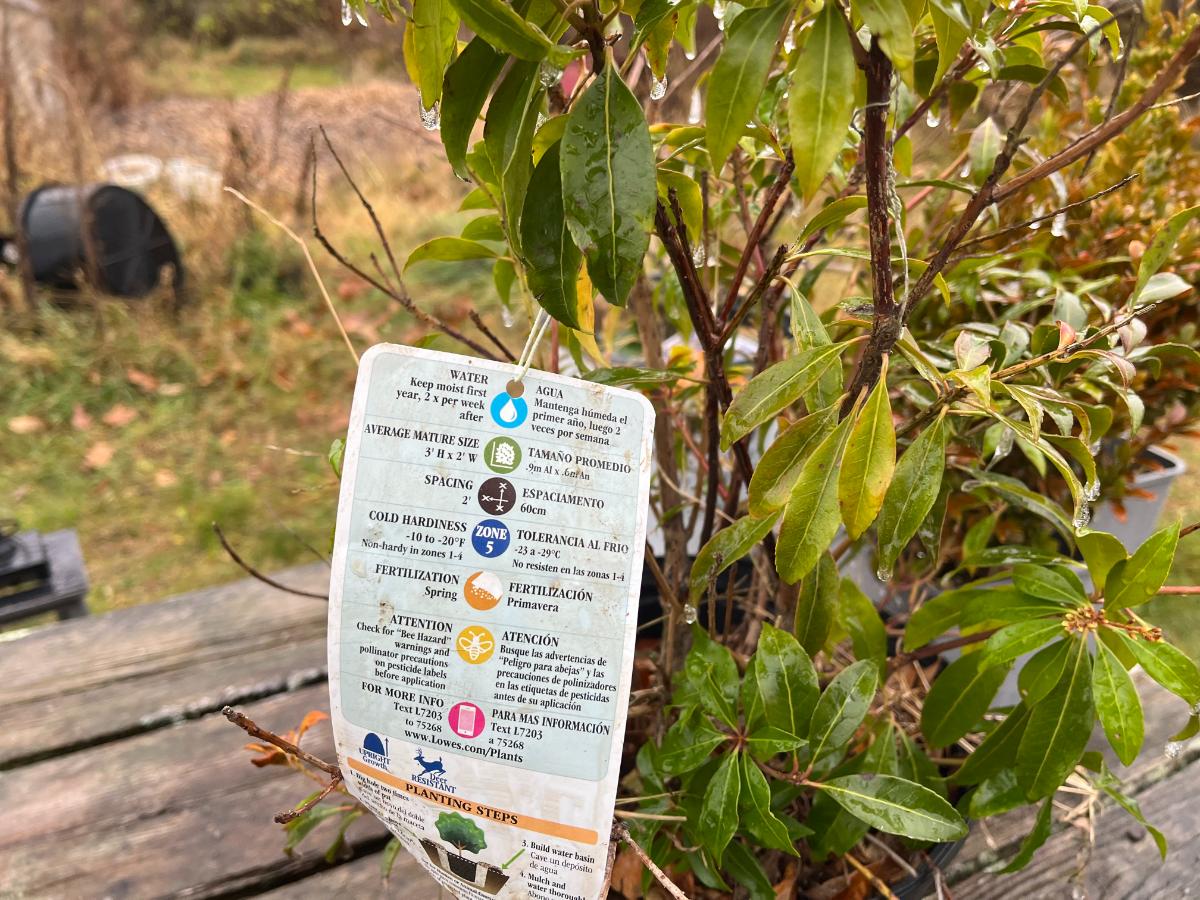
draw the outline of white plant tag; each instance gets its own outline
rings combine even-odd
[[[329,682],[338,759],[350,791],[379,817],[441,885],[460,898],[595,899],[602,888],[625,727],[647,519],[653,409],[638,393],[539,372],[527,372],[519,398],[507,393],[515,366],[394,345],[377,345],[364,355],[358,375],[344,459],[330,589]]]

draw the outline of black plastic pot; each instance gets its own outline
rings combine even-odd
[[[421,844],[432,864],[455,877],[472,885],[488,894],[496,894],[510,879],[499,867],[464,857],[428,839],[421,839]],[[478,878],[482,872],[484,876],[481,883]]]
[[[177,293],[183,286],[184,274],[177,248],[164,222],[138,194],[115,185],[96,184],[88,185],[47,185],[37,188],[23,200],[19,217],[34,281],[61,288],[74,288],[79,272],[88,273],[94,261],[96,288],[115,296],[144,297],[159,284],[164,267],[171,267],[171,283]]]
[[[656,621],[665,615],[662,599],[656,582],[647,567],[643,567],[638,613],[638,626],[647,626],[638,632],[639,638],[657,638],[663,635],[663,623]],[[725,594],[731,578],[742,580],[749,578],[753,571],[753,565],[749,559],[743,559],[716,578],[715,589],[717,599],[715,606],[715,622],[723,623],[725,614]],[[707,629],[710,606],[702,601],[697,608],[697,622]],[[746,615],[740,605],[735,605],[733,613],[733,624],[740,624]],[[659,557],[658,562],[661,567],[664,561]],[[690,565],[695,560],[688,560]]]
[[[891,886],[892,893],[901,900],[921,900],[936,891],[935,880],[935,870],[945,870],[956,857],[965,843],[965,838],[954,842],[937,844],[927,851],[928,862],[922,860],[921,866],[914,866],[918,874],[907,878]]]

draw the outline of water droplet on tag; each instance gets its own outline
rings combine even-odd
[[[341,7],[341,22],[343,26],[349,26],[353,20],[353,13],[349,4],[348,0],[342,0]]]
[[[926,125],[931,129],[939,127],[940,123],[940,118],[934,106],[931,106],[928,110],[926,116]]]
[[[440,127],[440,103],[435,101],[433,105],[426,109],[418,93],[418,105],[421,124],[426,131],[437,131]]]
[[[518,417],[518,411],[510,396],[497,414],[498,418],[504,422],[509,423],[516,421]]]
[[[652,77],[652,82],[649,96],[651,100],[657,101],[663,99],[666,93],[667,85],[667,78],[665,74],[661,79],[655,76]]]
[[[690,604],[685,604],[683,610],[683,616],[685,623],[690,625],[695,623],[697,619],[697,611],[696,607]]]
[[[1183,748],[1183,743],[1176,741],[1169,741],[1164,748],[1164,755],[1170,759],[1176,759],[1181,755]]]

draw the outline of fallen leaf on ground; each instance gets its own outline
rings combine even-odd
[[[11,432],[18,435],[26,435],[36,433],[45,429],[45,422],[41,419],[35,416],[29,415],[21,415],[10,419],[8,422],[8,427]]]
[[[93,424],[93,419],[80,404],[76,404],[72,413],[71,420],[71,424],[73,428],[79,431],[85,431],[91,428]]]
[[[129,424],[137,418],[138,414],[136,410],[124,404],[116,404],[111,408],[102,416],[102,420],[105,424],[115,428],[122,428]]]
[[[164,383],[158,387],[157,392],[160,396],[169,397],[174,397],[182,395],[185,390],[185,385],[178,383]]]
[[[178,483],[178,478],[172,471],[165,469],[160,469],[153,474],[154,482],[157,487],[162,488],[168,488],[174,486]]]
[[[131,367],[126,370],[127,380],[136,387],[148,393],[152,393],[158,388],[159,382],[157,378],[145,372],[135,368]]]
[[[109,443],[104,441],[99,441],[91,446],[84,456],[84,462],[85,466],[91,469],[99,469],[103,468],[109,464],[114,456],[115,450],[113,446]]]

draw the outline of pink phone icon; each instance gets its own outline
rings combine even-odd
[[[475,705],[469,702],[460,702],[451,708],[448,715],[448,720],[451,728],[458,736],[473,739],[481,733],[485,725],[485,717],[482,711]]]

